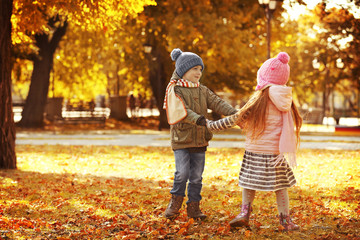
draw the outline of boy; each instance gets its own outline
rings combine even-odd
[[[202,59],[196,54],[189,52],[183,52],[178,48],[171,51],[171,57],[175,64],[175,70],[167,87],[164,103],[164,108],[167,112],[168,123],[170,124],[171,144],[175,158],[175,166],[176,170],[174,176],[173,188],[170,192],[172,195],[170,202],[165,212],[165,217],[172,219],[178,216],[184,199],[186,186],[188,181],[187,192],[188,197],[187,206],[187,214],[189,218],[205,219],[206,215],[201,212],[200,207],[202,183],[202,176],[205,164],[205,154],[208,144],[212,137],[212,133],[206,128],[206,118],[208,109],[223,115],[231,115],[237,112],[237,110],[217,96],[205,86],[199,83],[204,67]]]

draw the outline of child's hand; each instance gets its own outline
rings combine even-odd
[[[206,127],[211,131],[215,130],[211,128],[211,123],[215,122],[214,121],[206,119]]]
[[[207,124],[206,120],[208,120],[203,116],[201,116],[197,119],[196,124],[202,126],[206,126]]]

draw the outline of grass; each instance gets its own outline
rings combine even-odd
[[[201,208],[210,217],[204,222],[188,221],[184,206],[179,217],[174,221],[165,220],[162,216],[170,197],[174,168],[174,160],[172,151],[165,147],[74,146],[22,146],[17,146],[18,170],[1,170],[0,175],[0,239],[359,239],[360,233],[360,152],[353,151],[299,150],[298,155],[299,167],[294,170],[298,185],[289,189],[291,209],[294,221],[301,226],[301,231],[286,233],[279,231],[275,194],[271,192],[258,192],[255,200],[250,229],[230,229],[228,222],[237,215],[241,198],[241,189],[236,185],[244,149],[208,149],[204,175]]]

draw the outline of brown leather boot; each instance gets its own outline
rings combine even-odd
[[[165,217],[169,219],[172,219],[178,216],[179,215],[179,211],[182,205],[184,197],[182,196],[172,195],[170,202],[168,205],[166,210],[165,211]]]
[[[199,206],[200,202],[191,202],[187,204],[187,214],[188,218],[200,219],[202,220],[206,218],[207,216],[201,212],[201,211]]]
[[[241,209],[241,213],[237,215],[234,219],[229,222],[230,226],[233,227],[248,227],[249,225],[249,221],[250,215],[252,211],[251,205],[250,203],[248,204],[242,205]]]
[[[291,216],[285,215],[284,216],[281,212],[280,214],[279,219],[280,220],[280,224],[284,227],[283,231],[293,231],[298,230],[301,228],[293,222],[290,217]]]

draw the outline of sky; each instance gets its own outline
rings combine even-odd
[[[295,20],[302,14],[306,13],[306,12],[309,8],[310,10],[314,8],[321,0],[304,0],[304,2],[308,5],[306,6],[301,6],[298,4],[292,4],[292,6],[291,7],[289,3],[290,1],[289,0],[285,0],[283,6],[287,11],[287,13],[284,13],[286,17],[290,18],[291,20]],[[354,14],[355,18],[360,18],[360,9],[353,4],[355,3],[349,3],[349,0],[329,0],[327,6],[327,8],[339,7],[340,6],[349,8],[349,11]]]

